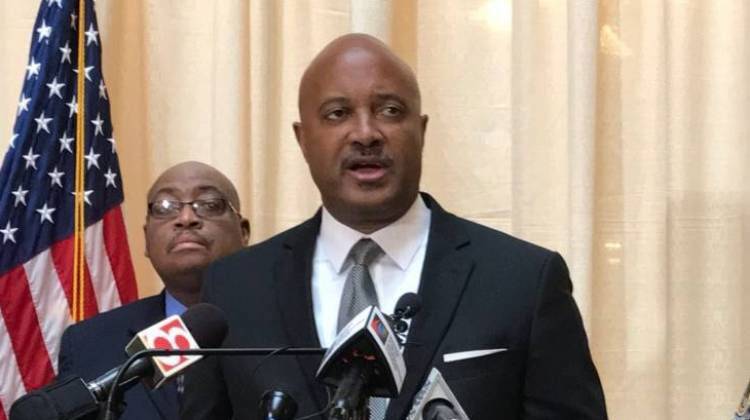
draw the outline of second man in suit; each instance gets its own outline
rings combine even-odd
[[[239,198],[233,185],[224,175],[211,166],[197,162],[184,162],[167,169],[154,183],[148,193],[148,207],[144,227],[146,254],[166,287],[159,295],[143,298],[69,327],[63,334],[59,359],[59,378],[71,375],[79,376],[86,380],[93,379],[127,360],[124,348],[136,333],[169,316],[181,314],[188,306],[198,302],[203,269],[213,260],[236,251],[248,243],[250,231],[249,222],[241,216]],[[149,390],[139,384],[125,394],[126,407],[121,420],[178,420],[178,389],[174,382],[158,390]]]

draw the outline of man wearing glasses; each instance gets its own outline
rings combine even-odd
[[[250,232],[249,222],[241,216],[238,194],[229,179],[213,167],[199,162],[184,162],[167,169],[155,182],[148,193],[148,206],[144,229],[146,254],[166,287],[159,295],[144,298],[69,327],[63,334],[59,358],[59,378],[74,375],[87,380],[93,379],[126,360],[124,349],[134,334],[168,316],[180,314],[189,306],[199,301],[202,271],[210,262],[240,249],[248,243]],[[178,419],[178,381],[158,390],[148,390],[139,384],[125,393],[126,408],[120,419]]]

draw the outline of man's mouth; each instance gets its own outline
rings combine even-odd
[[[358,158],[348,160],[345,165],[346,170],[356,181],[370,183],[378,181],[386,175],[391,164],[390,160],[382,158]]]
[[[190,250],[203,250],[208,248],[208,242],[203,238],[193,234],[182,234],[175,237],[171,243],[169,249],[170,252]]]

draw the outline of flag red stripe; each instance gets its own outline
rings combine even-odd
[[[73,248],[73,237],[71,236],[68,238],[53,244],[50,248],[51,252],[51,256],[61,284],[68,302],[68,307],[72,308],[72,270]]]
[[[69,309],[72,304],[72,269],[73,247],[73,236],[56,243],[51,246],[51,253],[55,268],[68,301]],[[84,317],[88,318],[99,313],[96,299],[87,263],[84,272],[85,277],[84,282],[84,291],[85,295],[84,308]]]
[[[121,303],[125,304],[137,299],[137,289],[133,267],[130,254],[125,225],[120,207],[118,206],[105,213],[103,220],[103,233],[106,251],[109,258],[111,268],[116,280],[116,284],[119,294]]]
[[[26,389],[30,390],[40,387],[54,378],[54,372],[41,332],[38,319],[23,266],[19,266],[0,277],[0,306],[12,344],[19,369]]]
[[[84,318],[87,319],[96,315],[99,313],[97,300],[93,286],[89,268],[88,264],[84,264],[84,276],[84,288],[85,286],[84,294],[85,298],[84,303]]]
[[[7,420],[7,418],[5,414],[5,410],[3,406],[2,401],[0,401],[0,420]]]

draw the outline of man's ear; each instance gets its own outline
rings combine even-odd
[[[145,240],[148,241],[147,236],[147,226],[145,223],[142,228],[143,230]],[[150,247],[146,246],[144,248],[144,255],[146,258],[150,258],[149,255],[148,248]]]
[[[421,129],[422,143],[422,147],[424,146],[425,136],[428,122],[429,118],[427,114],[421,116]]]
[[[293,130],[298,144],[303,154],[303,156],[307,161],[307,156],[305,144],[304,139],[304,135],[302,131],[302,127],[300,122],[293,122]]]
[[[240,223],[241,224],[242,234],[242,239],[243,245],[247,246],[248,245],[251,233],[251,227],[249,222],[247,219],[243,218]]]

